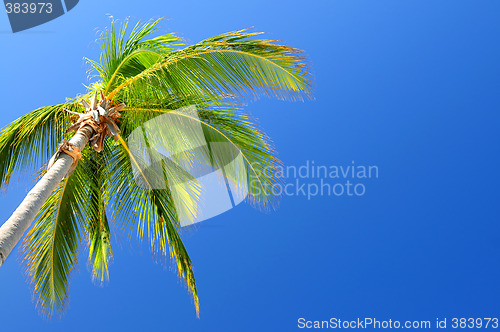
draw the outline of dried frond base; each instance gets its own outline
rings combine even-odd
[[[76,121],[66,132],[76,131],[87,125],[93,129],[95,135],[90,138],[90,145],[98,152],[103,151],[105,138],[109,135],[117,141],[120,130],[117,125],[116,122],[121,116],[118,111],[125,108],[125,104],[121,103],[112,107],[107,99],[101,90],[100,95],[101,99],[99,104],[96,92],[90,102],[90,104],[83,100],[81,102],[82,106],[86,108],[86,113],[78,113],[67,110],[66,111],[72,114],[78,115],[79,117]]]
[[[64,153],[68,155],[73,158],[73,162],[70,169],[66,175],[66,177],[72,174],[77,165],[78,161],[82,158],[81,150],[77,147],[72,144],[66,140],[65,138],[61,144],[60,144],[58,149],[54,156],[50,159],[48,163],[47,170],[48,170],[52,167],[55,162],[59,157],[61,153]]]

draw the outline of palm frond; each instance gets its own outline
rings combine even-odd
[[[118,28],[115,20],[112,20],[109,30],[102,32],[100,40],[101,46],[101,56],[100,63],[87,59],[92,67],[99,75],[106,85],[105,92],[107,92],[113,85],[117,78],[124,79],[136,75],[161,58],[162,54],[176,46],[181,45],[181,38],[171,33],[148,39],[144,39],[157,31],[157,25],[162,19],[155,20],[151,19],[142,24],[138,22],[129,33],[128,30],[129,21],[127,18]]]
[[[186,206],[176,206],[170,190],[156,190],[148,181],[149,177],[144,174],[138,174],[143,180],[138,184],[137,179],[137,171],[141,167],[133,167],[131,163],[138,163],[130,151],[125,139],[120,138],[119,143],[113,146],[114,150],[108,163],[109,171],[109,194],[112,199],[113,220],[120,220],[121,227],[130,231],[135,228],[139,239],[142,239],[146,230],[152,251],[167,255],[167,247],[172,259],[176,262],[180,277],[185,279],[189,289],[193,296],[197,312],[199,308],[199,301],[191,261],[177,231],[179,224],[178,210],[183,209],[185,214],[195,213],[198,190],[195,184],[186,188],[181,192],[182,200]],[[180,181],[175,174],[175,170],[162,168],[163,175],[171,181]]]
[[[167,242],[168,244],[170,256],[176,263],[179,275],[186,280],[189,289],[193,296],[197,315],[199,317],[199,301],[193,269],[192,262],[176,228],[176,224],[175,220],[178,220],[172,196],[168,194],[168,191],[160,190],[151,190],[149,198],[151,207],[154,212],[150,213],[149,218],[156,218],[155,229],[149,234],[153,242],[157,242],[163,255],[166,255]]]
[[[55,152],[59,144],[62,140],[66,127],[70,120],[69,116],[64,110],[65,108],[71,110],[76,111],[79,106],[75,103],[67,103],[50,106],[42,107],[24,115],[3,128],[0,133],[0,186],[7,186],[13,173],[25,170],[32,171],[41,167]]]
[[[89,158],[85,162],[87,171],[89,175],[87,178],[90,191],[89,200],[84,204],[86,211],[87,219],[85,222],[85,227],[89,250],[89,263],[92,268],[92,276],[93,280],[102,284],[109,279],[109,270],[108,266],[110,261],[113,257],[113,253],[111,245],[111,234],[108,219],[106,212],[106,206],[109,201],[105,169],[107,162],[106,157],[110,152],[107,143],[105,146],[105,152],[99,153],[92,150],[89,154]]]
[[[89,245],[89,261],[92,267],[92,276],[93,280],[101,283],[101,284],[109,279],[109,270],[108,266],[110,261],[113,257],[113,253],[110,240],[111,236],[108,220],[104,205],[100,202],[97,213],[92,219],[88,220],[87,229],[87,233]]]
[[[276,44],[274,40],[260,39],[248,39],[261,33],[248,33],[245,29],[220,35],[206,40],[181,50],[166,52],[161,60],[152,66],[150,61],[145,64],[146,69],[134,76],[116,79],[118,85],[110,92],[109,97],[119,99],[128,105],[132,105],[133,100],[142,100],[148,102],[154,102],[150,97],[159,95],[196,96],[210,97],[215,100],[223,96],[231,95],[245,98],[249,96],[256,97],[263,94],[284,99],[288,97],[301,99],[304,94],[309,95],[311,87],[311,82],[308,69],[300,50]]]
[[[221,169],[221,165],[232,165],[232,168],[224,167],[226,177],[233,182],[233,188],[248,191],[247,201],[255,206],[265,208],[277,206],[279,196],[272,187],[280,183],[281,179],[277,177],[276,169],[281,163],[277,156],[270,139],[257,126],[251,117],[239,108],[222,106],[199,110],[199,120],[205,133],[206,140],[210,143],[219,142],[226,143],[223,149],[218,149],[216,155],[219,160],[216,159],[214,167]],[[244,169],[238,169],[240,163],[228,163],[232,158],[241,153]]]
[[[233,188],[242,191],[248,192],[247,201],[263,208],[276,205],[278,197],[272,187],[280,183],[276,170],[280,162],[269,138],[259,129],[251,117],[233,104],[229,103],[203,103],[194,116],[187,112],[164,108],[130,107],[125,111],[122,125],[125,134],[130,134],[130,129],[138,127],[165,113],[177,117],[186,118],[177,126],[185,131],[189,127],[200,125],[204,135],[204,142],[211,151],[211,160],[207,160],[205,150],[197,149],[191,158],[209,165],[214,169],[224,170],[228,179],[232,180]],[[195,140],[194,135],[190,135],[186,132],[175,134],[176,129],[174,125],[167,126],[164,121],[162,124],[163,136],[168,135],[162,139],[170,151],[176,150],[181,151],[188,150],[185,142]],[[241,154],[242,163],[229,163]],[[224,146],[213,151],[215,146]],[[191,145],[197,146],[197,142],[192,142]],[[172,148],[176,143],[178,147]]]

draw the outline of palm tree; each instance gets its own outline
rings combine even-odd
[[[181,209],[195,214],[199,190],[193,181],[184,191],[181,202],[172,200],[172,190],[137,185],[135,181],[134,157],[130,152],[128,138],[134,129],[154,118],[185,106],[196,105],[197,116],[192,118],[201,124],[207,142],[226,141],[244,157],[244,174],[248,193],[247,200],[263,207],[272,206],[276,197],[271,188],[277,180],[273,171],[279,162],[268,139],[239,107],[245,100],[264,94],[282,99],[299,99],[310,94],[310,76],[299,50],[278,44],[273,40],[252,38],[260,34],[243,30],[222,34],[183,48],[182,39],[172,33],[151,38],[161,20],[150,20],[143,24],[138,24],[128,33],[128,19],[119,26],[113,21],[109,29],[102,33],[100,41],[102,50],[99,62],[88,60],[95,78],[86,93],[61,104],[39,108],[19,118],[4,128],[0,134],[0,186],[5,188],[16,171],[40,169],[52,155],[49,167],[39,172],[39,181],[0,229],[0,266],[35,219],[23,242],[24,261],[38,307],[48,315],[62,311],[68,295],[68,276],[77,263],[77,253],[82,242],[87,243],[94,281],[102,282],[108,279],[108,265],[113,255],[109,225],[113,222],[129,234],[134,228],[140,238],[147,232],[151,249],[174,259],[180,276],[186,280],[198,313],[199,303],[191,261],[178,233]],[[164,179],[171,185],[180,181],[166,164],[162,164]],[[210,160],[213,167],[218,161],[212,156]]]

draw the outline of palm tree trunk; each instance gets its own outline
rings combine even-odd
[[[53,165],[32,189],[11,216],[0,228],[0,267],[22,237],[25,231],[28,229],[46,201],[69,171],[73,162],[73,158],[65,153],[61,153],[59,157]],[[93,129],[89,126],[85,126],[78,130],[70,142],[74,146],[82,151],[93,134]]]

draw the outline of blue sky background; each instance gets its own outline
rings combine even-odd
[[[2,126],[38,106],[55,104],[84,91],[82,84],[88,82],[84,57],[99,58],[96,30],[110,24],[106,14],[135,20],[164,16],[163,32],[178,32],[191,43],[220,33],[252,26],[291,46],[304,49],[310,59],[315,77],[315,100],[295,103],[263,99],[247,106],[273,140],[284,164],[300,166],[308,160],[325,165],[378,165],[380,178],[362,181],[367,187],[363,197],[284,197],[277,212],[263,213],[243,205],[183,233],[183,238],[194,264],[201,304],[200,320],[196,318],[191,298],[170,264],[155,263],[146,247],[128,243],[124,237],[113,238],[115,256],[110,271],[110,282],[103,287],[93,285],[84,252],[71,280],[70,301],[64,316],[47,321],[38,314],[20,264],[17,249],[0,270],[0,330],[67,330],[252,331],[297,330],[297,319],[324,320],[335,317],[345,320],[368,316],[383,320],[432,320],[447,317],[499,317],[500,238],[499,171],[500,114],[498,92],[500,75],[500,1],[243,1],[139,1],[135,2],[82,0],[73,10],[58,19],[25,32],[11,34],[6,13],[0,15]],[[0,220],[6,220],[33,184],[23,178],[0,197]]]

